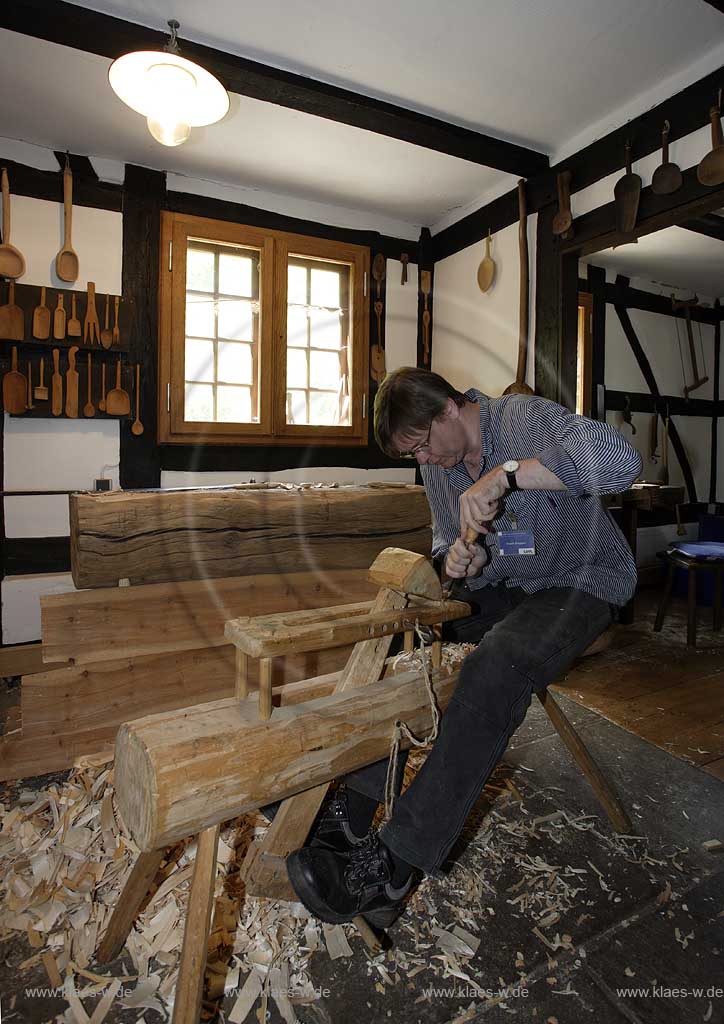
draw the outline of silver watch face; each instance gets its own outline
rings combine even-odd
[[[515,473],[520,468],[518,462],[514,460],[509,460],[503,464],[502,469],[507,473]]]

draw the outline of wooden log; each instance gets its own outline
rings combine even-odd
[[[225,645],[224,623],[235,617],[331,606],[341,602],[373,600],[378,588],[367,580],[366,569],[267,574],[220,579],[106,588],[41,597],[42,656],[46,663],[68,662],[87,664],[106,660]],[[35,649],[40,659],[40,644]]]
[[[127,577],[133,584],[286,572],[291,567],[319,571],[347,568],[367,568],[378,553],[391,544],[428,555],[431,549],[430,511],[423,488],[413,484],[382,486],[312,487],[308,486],[201,488],[100,493],[86,492],[70,495],[71,570],[77,588],[112,586]]]
[[[357,691],[336,694],[299,705],[276,709],[270,720],[262,723],[250,702],[228,699],[153,716],[123,725],[117,736],[115,776],[120,811],[139,848],[148,852],[261,805],[318,785],[388,755],[396,719],[403,719],[417,735],[430,728],[431,714],[424,682],[419,673],[406,672],[370,684]],[[446,708],[458,675],[442,673],[434,676],[434,687],[440,708]]]

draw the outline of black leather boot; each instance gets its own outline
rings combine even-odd
[[[380,928],[388,928],[403,911],[405,898],[411,890],[416,879],[414,871],[399,888],[392,885],[394,866],[391,853],[379,839],[377,833],[371,833],[344,855],[327,848],[306,846],[288,855],[286,862],[289,879],[299,899],[308,910],[321,920],[330,923],[342,923],[350,921],[361,914],[373,925]]]
[[[351,826],[346,787],[340,785],[327,804],[323,806],[310,832],[309,845],[333,850],[340,853],[347,853],[351,849],[364,841],[364,835],[360,836],[356,835]],[[270,822],[272,822],[282,802],[277,802],[259,808]]]

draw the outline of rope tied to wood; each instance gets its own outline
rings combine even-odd
[[[431,672],[428,668],[428,658],[430,658],[430,668],[432,664],[430,649],[425,643],[426,635],[417,619],[414,628],[420,642],[420,659],[431,712],[432,724],[429,734],[421,740],[417,738],[404,721],[396,720],[391,743],[385,787],[385,822],[392,817],[396,795],[395,785],[402,739],[406,737],[413,746],[420,748],[427,746],[435,741],[439,732],[440,713],[432,686]]]

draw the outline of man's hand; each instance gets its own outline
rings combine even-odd
[[[475,543],[467,544],[460,536],[448,550],[445,566],[445,573],[452,578],[476,577],[488,560],[488,553],[483,547]]]
[[[461,535],[468,528],[472,528],[478,533],[487,533],[491,530],[487,524],[494,519],[500,509],[500,500],[508,488],[507,479],[501,467],[497,467],[481,477],[460,496],[460,517]]]

